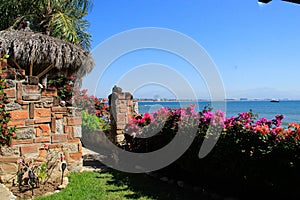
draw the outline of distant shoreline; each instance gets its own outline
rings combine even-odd
[[[198,100],[181,100],[183,99],[175,100],[153,100],[155,99],[151,100],[152,99],[147,100],[141,99],[143,100],[139,99],[133,99],[139,102],[158,102],[156,103],[165,102],[210,102],[211,100],[202,99]],[[246,102],[261,101],[265,101],[267,102],[273,100],[271,99],[250,99],[246,100],[232,99],[226,99],[222,101],[226,101],[235,102]],[[295,100],[285,99],[280,99],[280,101],[300,101],[300,100],[296,99]],[[216,102],[220,102],[223,100],[216,100],[214,101]]]

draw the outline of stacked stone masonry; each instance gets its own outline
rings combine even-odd
[[[8,69],[2,69],[1,78],[5,78],[9,87],[4,91],[9,99],[9,103],[5,105],[6,110],[10,112],[11,118],[9,126],[16,126],[17,139],[14,139],[11,147],[0,147],[0,177],[3,181],[7,179],[17,172],[17,160],[21,157],[29,157],[42,161],[45,154],[45,145],[50,149],[60,148],[64,153],[64,158],[67,163],[68,171],[80,171],[82,166],[82,147],[80,139],[81,137],[81,114],[73,107],[66,107],[60,104],[60,100],[56,98],[58,91],[54,88],[44,88],[39,83],[39,77],[30,76],[32,77],[25,76],[24,70]]]
[[[138,105],[137,101],[133,100],[133,97],[131,93],[127,92],[122,92],[122,88],[116,86],[112,89],[112,93],[109,97],[109,99],[111,122],[111,130],[115,136],[115,141],[114,141],[117,145],[121,146],[125,145],[126,141],[125,142],[124,130],[130,119],[131,118],[138,114]]]

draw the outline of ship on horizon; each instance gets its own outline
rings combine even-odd
[[[271,99],[270,102],[279,102],[281,100],[277,99]]]

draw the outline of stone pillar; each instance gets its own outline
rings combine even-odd
[[[134,114],[133,107],[134,109],[133,102],[133,97],[131,93],[127,92],[122,92],[122,88],[115,86],[112,90],[112,94],[109,97],[110,114],[111,118],[111,130],[112,132],[115,136],[115,140],[114,142],[119,146],[124,146],[126,143],[124,132],[126,125],[129,121],[129,120],[133,115]]]

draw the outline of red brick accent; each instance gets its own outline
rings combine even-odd
[[[50,130],[48,131],[46,131],[42,133],[42,136],[50,136],[51,132]]]
[[[80,138],[74,138],[72,139],[68,139],[68,143],[81,143]]]
[[[66,134],[58,134],[54,135],[50,138],[52,138],[52,143],[56,143],[67,142],[68,141],[67,136]]]
[[[80,160],[82,157],[82,152],[77,152],[75,153],[69,153],[70,158],[74,160]]]
[[[17,85],[17,100],[22,100],[22,83],[18,82]]]
[[[67,108],[65,107],[52,107],[52,112],[59,113],[66,113],[67,112]]]
[[[51,122],[51,118],[40,118],[42,119],[37,119],[34,121],[36,125],[37,124],[47,123]]]
[[[16,120],[12,121],[9,121],[8,126],[13,126],[20,127],[24,126],[24,120],[19,121],[21,120],[15,121]]]
[[[63,147],[62,146],[62,144],[50,144],[49,147],[49,149],[54,149]]]
[[[48,124],[40,124],[39,126],[40,130],[41,128],[43,132],[51,131],[50,130],[50,128]]]
[[[0,162],[9,162],[16,163],[19,159],[19,157],[0,157]]]
[[[74,127],[70,126],[68,126],[68,133],[67,131],[68,135],[68,139],[73,139],[74,137]]]
[[[64,126],[64,133],[68,133],[69,131],[69,126]]]
[[[2,90],[5,91],[3,92],[7,94],[5,95],[9,98],[15,98],[16,96],[16,89],[14,88],[8,88],[10,89],[6,89]]]
[[[21,155],[27,154],[30,153],[37,153],[38,151],[38,145],[31,145],[29,146],[22,146],[20,147]]]
[[[33,119],[34,117],[34,103],[30,103],[29,106],[29,115],[30,119]]]
[[[53,97],[57,96],[57,89],[53,88],[54,89],[47,89],[42,91],[42,97]]]
[[[12,120],[13,119],[28,119],[28,117],[29,115],[27,110],[18,110],[16,111],[12,111],[10,112]]]
[[[36,128],[36,137],[40,137],[41,135],[41,129],[40,128]]]
[[[60,119],[64,118],[63,117],[63,114],[55,114],[55,118]]]
[[[43,138],[38,138],[34,139],[34,143],[49,143],[51,141],[49,137],[45,137]]]
[[[43,117],[50,117],[51,116],[51,112],[50,109],[46,109],[40,108],[42,109],[35,109],[34,112],[34,118]]]
[[[27,94],[39,94],[40,92],[40,87],[37,85],[23,85],[23,91]]]
[[[25,144],[32,144],[33,142],[33,140],[31,139],[27,139],[25,140],[14,140],[12,141],[12,145]]]
[[[56,131],[56,120],[57,119],[53,118],[51,120],[51,132],[55,133]]]
[[[25,124],[26,126],[31,125],[35,124],[34,123],[34,119],[27,119],[29,120],[25,120]]]
[[[68,125],[72,125],[70,126],[75,125],[81,125],[82,124],[82,120],[79,116],[78,118],[68,118]]]

